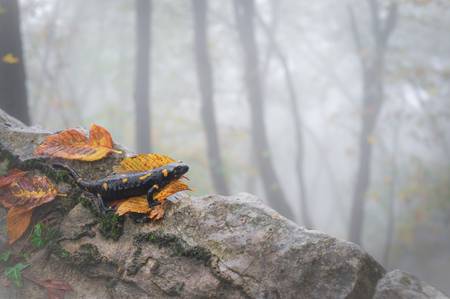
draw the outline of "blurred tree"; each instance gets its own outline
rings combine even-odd
[[[151,27],[152,5],[152,0],[135,0],[136,28],[136,47],[135,70],[135,93],[134,97],[135,101],[135,131],[136,137],[135,141],[136,145],[136,150],[140,152],[148,152],[151,148],[151,131],[150,116],[151,112],[149,103],[150,85],[151,43]]]
[[[22,46],[22,42],[20,26],[20,13],[17,0],[0,0],[0,92],[0,107],[8,113],[25,123],[30,124],[27,95],[25,67]]]
[[[252,134],[251,134],[253,150],[262,180],[262,184],[264,188],[268,203],[282,214],[291,219],[295,219],[293,212],[287,201],[275,171],[271,157],[266,131],[264,116],[264,97],[260,75],[260,68],[258,56],[258,51],[256,43],[254,23],[255,13],[255,4],[253,0],[235,0],[234,3],[235,16],[238,32],[243,53],[245,74],[245,81],[247,89],[247,98],[249,102]]]
[[[386,175],[384,181],[389,185],[387,191],[387,219],[386,240],[383,253],[383,266],[389,269],[389,260],[394,241],[394,238],[396,226],[396,205],[395,201],[396,197],[396,192],[399,178],[398,167],[399,150],[401,137],[400,132],[403,119],[402,111],[398,111],[395,115],[394,123],[392,126],[392,152],[389,156],[390,174]]]
[[[213,184],[216,191],[221,194],[229,194],[229,188],[225,176],[218,136],[215,113],[214,96],[214,86],[212,69],[208,50],[207,37],[207,30],[208,26],[207,15],[208,6],[206,0],[192,0],[192,4],[194,23],[194,32],[195,42],[194,51],[196,62],[198,83],[201,97],[201,115],[206,136],[208,160],[211,175]]]
[[[293,77],[288,63],[288,59],[277,42],[273,32],[258,13],[257,17],[260,24],[269,41],[269,44],[280,64],[283,70],[285,80],[287,88],[289,101],[289,106],[288,108],[291,114],[294,124],[293,132],[296,145],[296,161],[295,166],[300,194],[300,201],[302,220],[303,224],[308,228],[313,228],[313,223],[309,212],[307,192],[307,188],[304,177],[304,147],[301,115],[298,113],[298,99]]]
[[[358,25],[353,11],[350,6],[349,13],[353,38],[361,66],[362,70],[362,105],[361,118],[362,126],[359,137],[359,146],[358,169],[356,175],[356,181],[354,190],[350,224],[349,229],[349,240],[361,245],[361,236],[364,220],[364,213],[365,197],[370,183],[372,148],[374,129],[384,101],[384,86],[383,77],[385,66],[385,57],[388,41],[396,25],[397,15],[398,10],[397,5],[394,1],[389,5],[387,14],[385,18],[382,17],[382,10],[377,0],[367,0],[369,8],[371,24],[371,29],[373,41],[373,48],[368,52],[369,47],[363,44]]]

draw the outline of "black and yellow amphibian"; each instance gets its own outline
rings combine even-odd
[[[178,162],[168,164],[158,168],[142,172],[114,174],[98,180],[88,181],[83,179],[76,171],[64,164],[54,164],[55,167],[66,169],[72,176],[80,187],[85,190],[96,195],[100,199],[100,206],[103,210],[108,202],[136,196],[147,195],[148,206],[151,207],[161,204],[153,198],[158,189],[163,188],[171,182],[181,178],[189,169],[188,165]]]

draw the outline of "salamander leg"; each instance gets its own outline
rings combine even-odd
[[[161,204],[161,203],[153,198],[154,194],[157,189],[158,188],[153,187],[149,189],[147,195],[147,199],[149,208],[152,208]]]
[[[111,208],[106,206],[103,200],[103,199],[100,194],[97,194],[97,205],[100,212],[100,213],[104,215],[109,212],[113,211],[115,210]]]

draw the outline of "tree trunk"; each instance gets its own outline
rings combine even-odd
[[[383,258],[383,264],[387,269],[389,266],[389,259],[394,239],[395,223],[395,195],[397,182],[398,172],[398,165],[397,161],[400,141],[400,137],[399,133],[401,124],[401,120],[397,120],[400,122],[395,125],[392,144],[393,144],[393,151],[391,161],[391,174],[389,188],[387,197],[388,207],[388,215],[386,241],[384,249]]]
[[[296,90],[290,68],[286,57],[280,48],[274,36],[273,31],[269,29],[260,16],[258,14],[258,19],[268,39],[276,57],[277,57],[283,70],[286,84],[287,85],[289,102],[289,110],[294,123],[294,138],[296,145],[296,171],[300,194],[300,205],[303,225],[308,228],[312,229],[314,226],[310,215],[309,208],[306,183],[304,177],[304,135],[302,130],[303,128],[301,117],[298,111],[298,99]]]
[[[140,152],[148,152],[151,148],[151,132],[150,115],[151,113],[149,101],[150,87],[150,67],[151,61],[150,59],[151,30],[152,0],[135,0],[136,20],[136,37],[135,80],[135,93],[134,97],[135,103],[135,126],[136,150]]]
[[[224,169],[222,161],[217,129],[215,113],[214,96],[214,86],[212,69],[208,50],[207,37],[207,0],[192,0],[192,4],[194,24],[195,45],[194,49],[197,71],[197,75],[202,104],[201,109],[201,115],[206,136],[208,160],[211,175],[213,184],[216,191],[221,194],[229,194],[229,190],[225,175]]]
[[[24,59],[20,27],[20,13],[17,0],[0,0],[0,6],[3,10],[0,14],[0,102],[0,107],[13,116],[17,118],[26,124],[30,124],[30,119],[27,98],[25,63]]]
[[[359,146],[358,167],[354,192],[349,229],[349,240],[361,245],[361,236],[363,231],[365,198],[370,184],[373,133],[384,101],[383,82],[384,65],[388,39],[396,25],[397,13],[397,6],[394,2],[389,6],[387,17],[383,19],[381,17],[379,4],[377,0],[367,0],[371,17],[371,26],[374,43],[374,46],[369,56],[365,55],[365,51],[353,11],[349,10],[350,13],[351,29],[359,57],[362,69],[363,85],[363,99],[361,117],[362,127],[359,139]]]
[[[264,116],[264,96],[262,88],[259,67],[258,51],[255,38],[254,25],[255,9],[253,0],[235,0],[234,5],[236,22],[243,53],[245,73],[245,81],[247,88],[247,98],[249,103],[251,120],[251,134],[253,150],[258,166],[266,196],[269,204],[290,219],[295,219],[292,209],[287,201],[277,176],[272,161],[266,131]]]

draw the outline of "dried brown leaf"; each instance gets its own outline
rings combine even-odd
[[[26,176],[16,181],[10,185],[10,193],[14,202],[12,204],[15,206],[22,206],[29,209],[32,209],[41,205],[49,202],[53,200],[57,196],[58,192],[57,188],[54,185],[46,176],[39,176],[35,175],[30,177]]]
[[[162,219],[165,213],[165,211],[163,205],[160,205],[155,207],[148,213],[148,217],[153,220],[158,220]]]
[[[20,238],[27,229],[31,222],[32,214],[32,210],[24,207],[13,207],[8,210],[7,219],[7,228],[9,244],[12,244]]]
[[[69,291],[73,291],[73,288],[66,282],[62,280],[58,280],[52,279],[41,280],[36,278],[34,278],[28,275],[24,275],[25,278],[46,289],[47,289],[48,298],[51,299],[64,299],[65,293]]]
[[[3,176],[0,177],[0,188],[6,187],[19,178],[25,175],[27,173],[23,171],[18,169],[13,169],[9,171],[7,175]]]

